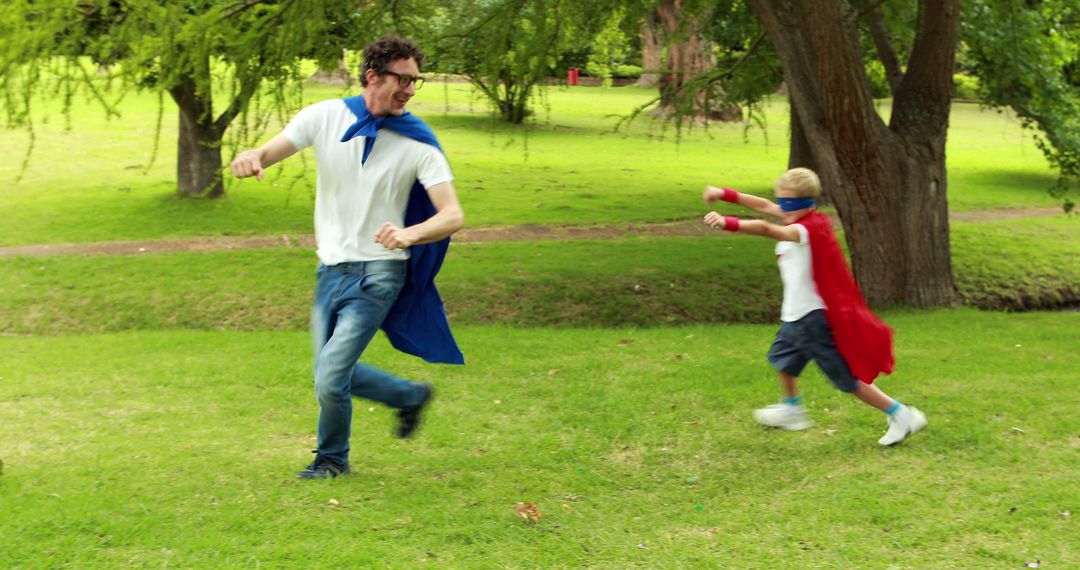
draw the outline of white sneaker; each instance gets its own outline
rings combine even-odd
[[[765,426],[783,429],[789,431],[798,431],[807,429],[813,425],[802,405],[794,406],[782,403],[770,405],[761,409],[754,410],[753,417],[759,423]]]
[[[910,435],[919,431],[925,427],[928,423],[924,414],[916,408],[904,405],[894,415],[888,416],[887,421],[888,428],[886,434],[878,440],[878,444],[886,446],[893,445],[900,442]]]

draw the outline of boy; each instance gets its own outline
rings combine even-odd
[[[892,399],[871,383],[879,373],[890,374],[893,368],[892,330],[871,313],[849,270],[837,243],[828,217],[815,210],[815,200],[821,193],[820,181],[814,172],[803,167],[790,170],[774,183],[778,203],[730,189],[707,186],[703,196],[706,203],[722,200],[782,219],[785,225],[721,215],[714,211],[705,215],[704,222],[711,227],[777,239],[776,253],[784,287],[781,315],[782,325],[768,353],[768,361],[777,370],[784,395],[782,403],[755,410],[754,417],[760,424],[792,431],[808,429],[812,424],[801,402],[797,385],[798,377],[808,362],[813,359],[835,386],[887,414],[887,432],[877,443],[887,446],[895,444],[928,425],[925,416],[918,410]]]

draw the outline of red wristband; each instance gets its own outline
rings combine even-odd
[[[722,188],[723,194],[720,200],[731,203],[737,203],[739,198],[739,192],[730,188],[726,187]]]
[[[723,230],[731,232],[738,232],[740,225],[740,218],[733,216],[724,216],[724,221]]]

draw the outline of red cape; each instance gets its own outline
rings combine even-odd
[[[875,316],[869,308],[854,279],[835,237],[830,219],[819,211],[813,211],[796,221],[807,229],[812,260],[812,275],[818,291],[826,307],[826,317],[833,335],[836,346],[855,377],[866,383],[872,383],[879,374],[889,374],[894,370],[893,333],[891,328]]]

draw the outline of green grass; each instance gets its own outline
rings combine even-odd
[[[953,264],[959,290],[966,302],[974,306],[992,309],[1024,310],[1034,308],[1051,308],[1080,305],[1080,220],[1074,215],[1034,219],[1016,219],[992,223],[955,223],[951,225]]]
[[[760,193],[771,192],[771,181],[786,168],[788,123],[786,99],[774,96],[766,108],[767,131],[746,128],[741,124],[715,124],[706,129],[698,127],[677,137],[674,128],[646,116],[618,132],[613,131],[619,117],[651,99],[653,91],[636,88],[552,88],[539,106],[533,127],[519,129],[496,122],[465,84],[430,84],[411,105],[414,111],[432,124],[444,144],[456,172],[456,183],[471,226],[530,224],[595,224],[668,221],[695,217],[700,209],[700,191],[706,183],[725,184]],[[214,201],[177,199],[174,194],[176,109],[166,101],[160,151],[148,172],[157,115],[157,98],[133,93],[124,101],[121,118],[108,121],[92,101],[77,101],[69,132],[55,102],[44,104],[37,122],[35,149],[22,181],[14,185],[30,138],[25,131],[0,131],[0,218],[0,246],[204,235],[311,233],[314,167],[308,150],[306,176],[300,159],[292,158],[263,182],[230,181],[228,198]],[[1045,191],[1056,177],[1015,119],[960,102],[953,107],[948,152],[951,210],[1056,205]],[[309,102],[342,95],[340,90],[313,86],[306,93]]]
[[[451,321],[460,324],[491,324],[585,326],[646,326],[701,323],[777,322],[782,290],[769,240],[719,234],[712,238],[640,238],[453,245],[438,281]],[[0,258],[0,333],[47,334],[157,329],[304,330],[307,323],[316,260],[311,251],[297,247],[206,253],[88,257]],[[1080,299],[1080,219],[1062,217],[952,224],[954,267],[959,288],[967,304],[985,308],[1019,310],[1076,306]]]
[[[457,330],[468,361],[467,367],[432,367],[394,352],[379,338],[364,358],[412,377],[436,380],[440,395],[419,438],[406,442],[391,439],[392,413],[358,401],[352,439],[354,476],[327,482],[301,482],[292,476],[310,459],[315,421],[307,338],[303,333],[144,332],[95,336],[0,338],[0,460],[0,568],[297,568],[328,560],[341,567],[438,568],[1012,568],[1037,559],[1053,569],[1080,566],[1076,513],[1080,511],[1080,479],[1074,465],[1080,438],[1075,377],[1080,314],[1069,313],[1009,315],[961,311],[887,314],[897,333],[898,371],[879,383],[886,391],[927,411],[931,426],[908,443],[884,450],[874,443],[885,425],[879,413],[830,388],[815,370],[805,376],[805,394],[817,426],[803,433],[770,432],[753,426],[749,410],[776,397],[776,387],[763,357],[775,327],[750,325],[651,329],[567,330],[466,327]],[[534,502],[544,519],[528,526],[513,513],[515,502]]]
[[[440,395],[418,440],[391,439],[392,412],[357,400],[352,443],[354,477],[312,484],[294,479],[315,443],[307,317],[316,261],[311,251],[299,248],[98,257],[0,257],[0,568],[296,568],[328,563],[344,567],[437,568],[1010,568],[1039,558],[1048,569],[1080,566],[1080,495],[1075,460],[1080,438],[1075,378],[1080,359],[1080,312],[1002,314],[962,310],[883,312],[897,332],[897,372],[880,386],[929,413],[929,430],[897,448],[879,449],[882,416],[832,389],[815,369],[803,382],[817,428],[797,434],[762,431],[749,420],[750,409],[776,398],[775,382],[763,357],[774,331],[781,290],[770,241],[719,234],[715,237],[454,244],[438,282],[469,365],[437,368],[391,350],[380,336],[364,359],[408,377],[436,381]],[[786,163],[786,104],[777,98],[768,108],[769,135],[728,124],[685,133],[677,146],[672,131],[646,118],[615,135],[610,114],[625,114],[651,94],[637,89],[551,89],[530,130],[497,125],[462,84],[430,85],[414,109],[434,125],[450,153],[470,225],[637,223],[699,218],[701,185],[712,181],[764,192]],[[155,100],[134,96],[121,121],[105,122],[93,105],[79,105],[69,134],[56,114],[38,120],[37,148],[23,182],[0,186],[0,246],[200,235],[310,233],[310,178],[295,160],[262,184],[234,183],[223,201],[173,198],[175,110],[166,111],[162,152],[146,176]],[[970,306],[1017,309],[1076,305],[1080,278],[1080,231],[1073,217],[951,224],[954,266],[959,289]],[[953,111],[949,146],[950,210],[1048,206],[1053,173],[1012,119],[960,103]],[[27,136],[0,131],[0,180],[15,178]],[[515,502],[535,502],[545,519],[528,526],[512,512]],[[337,95],[317,87],[308,100]]]

